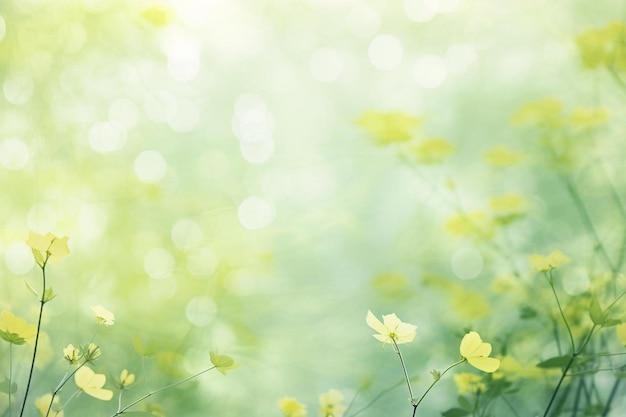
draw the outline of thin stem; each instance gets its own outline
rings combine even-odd
[[[391,339],[393,342],[394,347],[394,351],[398,354],[400,360],[404,375],[407,385],[409,393],[409,400],[412,405],[414,405],[414,397],[411,386],[410,381],[406,367],[402,356],[399,348],[395,339],[395,338],[392,337]]]
[[[45,417],[48,417],[50,412],[53,405],[54,400],[63,387],[74,375],[81,368],[88,362],[86,360],[70,373],[66,373],[57,386],[53,392]]]
[[[466,360],[467,359],[463,358],[462,359],[455,363],[449,366],[442,372],[434,380],[431,384],[426,390],[417,402],[416,401],[415,407],[417,407],[425,397],[428,393],[441,378],[446,373],[451,369],[456,366],[460,364],[465,362]]]
[[[28,378],[23,401],[20,412],[19,416],[22,417],[24,413],[34,370],[39,338],[41,331],[41,326],[44,306],[46,302],[45,300],[46,278],[46,265],[49,258],[49,254],[47,254],[45,260],[41,266],[42,274],[42,290],[41,295],[39,312],[37,324],[37,329],[34,344],[32,359]]]
[[[547,417],[549,412],[556,397],[559,391],[563,381],[565,378],[568,371],[572,365],[576,357],[575,353],[573,353],[565,367],[552,395],[544,413],[542,417]]]
[[[12,362],[13,356],[13,347],[12,349],[13,344],[11,342],[9,345],[9,366],[8,387],[8,401],[9,417],[12,413],[12,397],[11,393],[12,379],[12,366],[13,366]]]
[[[573,334],[566,318],[555,289],[552,275],[552,271],[550,269],[548,277],[548,273],[543,273],[545,274],[551,288],[554,296],[561,316],[567,329],[571,344],[572,352],[575,352],[575,344]]]
[[[605,406],[601,415],[601,417],[605,417],[608,416],[608,415],[611,410],[611,406],[612,402],[616,396],[619,386],[622,380],[621,378],[616,378],[607,400]]]
[[[137,404],[143,401],[151,396],[161,392],[168,389],[175,387],[197,377],[202,374],[216,368],[214,365],[182,380],[176,382],[172,384],[160,388],[155,390],[148,393],[124,407],[115,412],[111,417],[115,417],[123,414],[127,410]]]
[[[364,411],[370,407],[383,396],[390,392],[396,388],[404,383],[404,380],[399,380],[398,382],[382,391],[377,395],[367,404],[349,416],[346,417],[354,417],[360,414]]]
[[[517,417],[520,417],[519,413],[517,411],[510,402],[505,395],[501,395],[501,397],[500,397],[505,403],[513,414]]]

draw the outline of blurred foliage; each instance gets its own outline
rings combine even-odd
[[[0,201],[0,308],[12,324],[0,328],[0,412],[15,414],[23,397],[33,345],[20,332],[37,321],[39,293],[46,301],[27,417],[39,415],[37,401],[57,386],[67,367],[62,354],[68,345],[87,347],[95,339],[103,354],[90,368],[107,379],[103,389],[113,389],[123,369],[137,377],[124,393],[126,402],[195,374],[213,363],[224,371],[239,363],[233,374],[208,373],[150,398],[131,412],[162,416],[320,414],[318,400],[346,407],[344,416],[408,414],[404,382],[389,350],[381,350],[364,321],[367,310],[397,314],[417,326],[416,339],[402,350],[416,390],[429,385],[428,372],[458,359],[458,342],[467,330],[476,329],[491,343],[502,367],[492,375],[469,374],[469,367],[445,378],[419,407],[423,415],[542,415],[566,366],[569,373],[552,406],[553,415],[619,415],[624,406],[624,306],[626,227],[623,121],[626,86],[623,9],[621,0],[556,2],[321,0],[175,0],[7,0],[0,2],[0,185],[5,190]],[[26,243],[30,232],[68,236],[68,259],[48,265],[46,287],[42,290],[37,260]],[[116,405],[80,394],[61,412],[59,408],[72,394],[71,381],[54,404],[56,415],[112,415]],[[534,272],[530,255],[549,254],[561,250],[572,262]],[[97,326],[90,308],[101,304],[115,314],[115,326]],[[569,335],[582,351],[572,360]]]

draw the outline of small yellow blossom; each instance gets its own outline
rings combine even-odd
[[[66,360],[72,365],[76,364],[82,356],[82,355],[79,349],[74,347],[71,343],[65,348],[63,350],[64,359]]]
[[[369,110],[365,112],[354,122],[365,130],[374,137],[378,145],[386,145],[403,142],[407,141],[413,137],[413,130],[421,124],[422,119],[400,112],[391,112],[387,113]]]
[[[489,202],[495,218],[500,224],[508,224],[524,216],[528,209],[527,199],[516,193],[507,193],[490,198]]]
[[[483,156],[487,163],[492,166],[496,168],[502,168],[514,165],[522,161],[523,159],[523,154],[519,152],[514,151],[502,145],[498,145],[486,152]]]
[[[482,380],[481,376],[471,373],[459,373],[452,376],[457,387],[458,393],[462,395],[467,394],[473,394],[486,391],[487,386]]]
[[[64,417],[64,412],[62,411],[62,407],[59,399],[56,395],[52,401],[52,394],[49,393],[35,399],[35,406],[39,412],[42,417]],[[53,405],[50,407],[51,400]],[[51,411],[48,413],[49,406]]]
[[[622,42],[624,34],[624,28],[621,22],[613,22],[602,28],[596,28],[590,29],[584,32],[575,39],[577,45],[581,56],[581,60],[584,67],[592,69],[605,65],[614,65],[623,70],[623,47]]]
[[[623,346],[626,347],[626,323],[622,323],[616,326],[616,330],[618,337]]]
[[[368,311],[366,318],[366,323],[373,329],[379,333],[372,336],[384,343],[389,343],[402,344],[410,342],[416,337],[416,326],[407,323],[403,323],[395,314],[383,315],[383,323],[375,317],[371,311]]]
[[[80,390],[93,397],[105,401],[110,400],[113,396],[113,391],[102,388],[106,382],[106,376],[103,374],[97,374],[87,366],[84,366],[79,368],[74,375],[75,384]]]
[[[492,348],[490,343],[483,342],[479,334],[475,331],[471,331],[463,337],[460,346],[460,354],[468,363],[481,371],[491,373],[496,371],[500,365],[500,360],[495,358],[489,357]]]
[[[571,259],[558,250],[555,250],[548,255],[544,256],[535,254],[530,256],[530,263],[531,269],[537,272],[547,272],[551,270],[566,264],[570,262]]]
[[[172,16],[172,11],[169,7],[161,5],[153,5],[143,10],[141,16],[149,22],[156,27],[161,27],[165,26],[170,23]]]
[[[511,121],[515,125],[534,127],[550,128],[559,127],[563,121],[561,113],[563,107],[561,102],[555,99],[547,98],[528,103],[521,108],[513,117]]]
[[[114,314],[109,311],[100,305],[92,307],[92,310],[96,317],[97,324],[103,324],[107,326],[113,325],[115,320]]]
[[[411,144],[408,148],[409,154],[413,156],[418,163],[427,164],[434,164],[442,162],[456,150],[455,146],[445,139],[435,138],[422,140],[415,144]]]
[[[607,109],[601,108],[586,108],[580,107],[573,110],[570,116],[570,123],[575,127],[583,129],[591,129],[602,125],[606,123],[609,117],[609,113]]]
[[[135,375],[131,373],[129,373],[127,369],[123,369],[120,375],[120,386],[121,388],[125,388],[132,384],[135,380]]]
[[[90,343],[87,347],[87,348],[83,350],[83,356],[86,362],[87,361],[92,361],[101,356],[101,351],[100,347],[93,343]]]
[[[472,212],[459,214],[452,217],[445,223],[445,228],[452,236],[473,238],[478,241],[490,240],[494,236],[495,230],[493,221],[484,211],[476,211]]]
[[[46,235],[41,235],[30,230],[26,243],[31,249],[37,263],[42,267],[50,260],[54,261],[68,255],[69,253],[69,249],[67,245],[68,237],[58,237],[51,233],[47,233]]]
[[[8,342],[16,345],[20,345],[34,341],[37,333],[37,324],[28,324],[24,318],[17,317],[8,311],[2,311],[0,314],[0,338],[1,338]]]
[[[284,414],[285,417],[306,417],[307,414],[306,410],[306,406],[297,401],[295,398],[289,397],[284,397],[279,400],[278,404],[280,409]]]
[[[235,362],[233,358],[227,355],[220,355],[214,352],[210,352],[210,360],[217,370],[224,375],[226,375],[226,372],[236,368],[240,365]]]
[[[344,399],[343,395],[339,390],[331,389],[326,393],[319,395],[320,408],[320,412],[323,417],[339,417],[346,411],[347,407],[342,403]]]

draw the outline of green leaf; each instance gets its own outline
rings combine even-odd
[[[45,290],[43,300],[44,303],[50,301],[56,297],[56,295],[51,287],[50,287]]]
[[[467,410],[459,408],[452,408],[442,413],[442,417],[463,417],[468,415],[472,412]]]
[[[571,355],[566,355],[562,356],[559,356],[548,359],[539,363],[539,364],[535,365],[540,368],[563,368],[568,364],[571,359]]]
[[[30,292],[31,292],[35,295],[38,300],[40,299],[38,292],[26,281],[24,281],[26,286]]]
[[[530,319],[534,318],[538,316],[538,314],[536,310],[529,306],[525,306],[521,308],[520,309],[519,313],[520,319]]]
[[[618,325],[622,323],[622,321],[618,319],[613,319],[607,318],[604,323],[603,327],[610,327]]]
[[[210,351],[210,358],[211,362],[215,367],[218,371],[225,375],[226,371],[234,369],[240,366],[235,362],[233,358],[227,355],[220,355]]]
[[[594,324],[599,326],[603,326],[607,319],[607,315],[602,309],[596,297],[594,296],[590,304],[589,309],[589,314],[591,319]]]
[[[9,380],[5,379],[4,381],[0,382],[0,392],[8,394],[13,394],[18,391],[17,390],[17,384],[13,382],[9,384]]]
[[[467,410],[472,411],[473,407],[473,406],[469,400],[465,397],[463,396],[459,396],[458,399],[458,403],[461,408]]]
[[[26,343],[26,340],[18,334],[9,332],[7,330],[7,332],[0,330],[0,338],[12,344],[17,345],[22,345]]]

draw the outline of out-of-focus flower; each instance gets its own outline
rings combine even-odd
[[[40,413],[41,417],[64,417],[64,412],[62,411],[62,407],[59,398],[55,396],[53,401],[52,394],[49,393],[35,399],[35,406]],[[53,405],[50,407],[51,400]],[[51,411],[48,413],[49,406]]]
[[[211,362],[219,372],[225,375],[227,371],[237,368],[239,364],[235,362],[233,358],[227,355],[220,355],[210,351],[210,360]]]
[[[98,305],[91,308],[96,317],[97,324],[103,324],[107,326],[110,326],[114,324],[115,320],[114,314],[100,305]]]
[[[552,98],[547,98],[528,103],[521,108],[513,117],[511,121],[514,125],[518,125],[531,127],[552,128],[561,126],[563,122],[563,118],[561,114],[563,106],[561,102]]]
[[[31,249],[35,258],[35,261],[42,267],[49,260],[54,261],[68,255],[69,253],[69,249],[67,245],[68,237],[58,237],[51,233],[47,233],[46,235],[41,235],[30,230],[26,243]]]
[[[73,365],[77,363],[82,356],[82,355],[79,349],[74,347],[71,343],[65,348],[63,350],[64,359],[68,361],[70,365]]]
[[[481,371],[491,373],[496,371],[500,365],[500,359],[489,357],[492,348],[490,343],[483,342],[479,334],[475,331],[471,331],[463,337],[460,346],[460,353],[462,357],[466,359],[468,363]]]
[[[8,311],[2,311],[0,314],[0,338],[1,338],[10,343],[17,345],[22,345],[28,342],[34,341],[37,333],[37,326],[34,324],[28,324],[25,319],[16,316],[12,313]]]
[[[531,269],[537,272],[547,272],[553,269],[557,268],[570,262],[571,259],[558,250],[555,250],[546,256],[534,254],[529,256]]]
[[[123,369],[120,375],[120,387],[123,388],[127,387],[132,384],[135,380],[135,375],[131,373],[126,369]]]
[[[378,145],[387,145],[395,143],[399,143],[407,141],[413,137],[413,130],[421,124],[422,119],[400,112],[381,112],[369,110],[365,112],[354,122],[365,130],[374,137]]]
[[[528,209],[528,204],[526,198],[516,193],[508,193],[490,198],[489,202],[495,218],[500,224],[508,224],[520,218],[524,217]]]
[[[169,7],[162,5],[153,5],[143,10],[141,16],[153,25],[157,27],[161,27],[165,26],[171,22],[172,16],[172,11]]]
[[[417,326],[402,322],[394,313],[387,315],[383,315],[383,323],[375,317],[371,311],[368,311],[366,318],[366,324],[379,333],[372,336],[384,343],[390,343],[401,344],[410,342],[416,337],[416,328]]]
[[[459,214],[452,217],[446,222],[445,229],[454,236],[461,237],[472,238],[477,241],[484,241],[489,240],[494,237],[495,229],[493,220],[484,211],[474,211],[472,212]]]
[[[514,165],[522,161],[523,159],[523,154],[519,152],[514,151],[502,145],[498,145],[493,148],[487,151],[483,156],[487,163],[492,166],[496,168],[502,168]]]
[[[570,116],[570,123],[575,127],[582,129],[591,129],[602,125],[606,123],[609,117],[609,113],[607,109],[601,108],[590,108],[578,107],[573,110]]]
[[[106,376],[103,374],[96,374],[93,370],[86,366],[83,366],[77,370],[74,376],[75,384],[80,390],[93,397],[105,401],[110,400],[113,396],[113,391],[102,388],[106,382]]]
[[[442,162],[456,150],[455,146],[445,139],[435,138],[428,138],[420,141],[416,143],[412,143],[408,146],[407,151],[418,163],[425,164],[436,164]]]
[[[584,32],[575,39],[577,45],[579,50],[582,63],[584,67],[592,69],[605,65],[614,65],[623,70],[624,62],[624,54],[622,42],[623,38],[624,30],[622,23],[618,22],[613,22],[602,28],[596,28],[590,29]]]
[[[280,409],[284,414],[285,417],[306,417],[307,413],[306,410],[306,406],[297,401],[295,398],[289,397],[284,397],[279,400],[278,403]]]
[[[462,395],[471,393],[473,394],[486,391],[487,386],[482,380],[481,376],[471,373],[459,373],[452,376],[457,387],[458,393]]]
[[[339,417],[346,411],[347,407],[342,403],[344,399],[343,394],[339,391],[334,389],[330,389],[327,393],[324,393],[319,396],[320,408],[321,415],[324,417]]]

